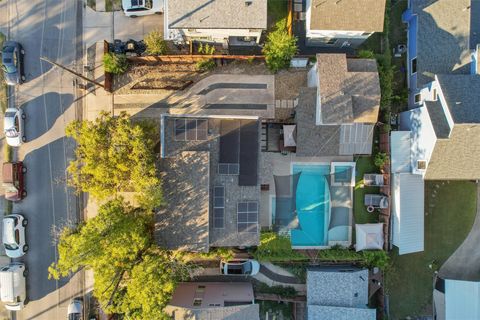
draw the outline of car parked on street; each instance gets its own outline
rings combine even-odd
[[[22,109],[13,108],[9,108],[5,110],[4,119],[4,132],[6,139],[7,144],[11,146],[16,147],[20,146],[22,143],[26,141],[25,130],[25,123],[26,115]]]
[[[24,264],[22,263],[14,262],[0,268],[0,298],[7,310],[18,311],[24,308],[24,306],[27,302],[26,289],[26,279],[28,272]]]
[[[67,319],[70,320],[79,320],[83,319],[83,305],[82,301],[78,298],[74,298],[76,299],[72,299],[68,307],[67,312]]]
[[[8,257],[13,258],[18,258],[22,256],[27,252],[29,247],[26,242],[26,232],[25,232],[28,221],[23,215],[19,214],[11,214],[3,217],[3,228],[2,241],[5,248],[5,252]]]
[[[3,164],[2,177],[2,184],[5,190],[5,199],[12,201],[19,201],[26,197],[27,193],[24,186],[24,175],[28,169],[23,166],[23,162],[19,161],[20,162],[7,162]]]
[[[260,265],[258,261],[250,259],[240,259],[236,260],[222,261],[220,264],[220,270],[223,275],[256,275],[260,269]]]
[[[14,85],[23,83],[25,81],[24,68],[24,56],[25,52],[23,48],[20,43],[13,41],[7,41],[3,43],[2,54],[2,67],[4,74],[4,79],[8,85]]]
[[[124,12],[126,16],[133,18],[140,16],[144,16],[154,14],[162,14],[164,10],[164,0],[122,0],[122,7]]]

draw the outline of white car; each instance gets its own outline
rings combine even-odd
[[[25,131],[24,125],[26,116],[23,110],[14,108],[9,108],[5,111],[4,118],[4,132],[6,139],[7,144],[11,146],[16,147],[20,146],[26,139],[24,131]]]
[[[72,300],[71,301],[67,310],[67,319],[70,320],[81,320],[83,317],[83,304],[81,300],[77,298],[76,298]]]
[[[247,276],[250,275],[252,276],[258,273],[260,269],[260,265],[258,261],[249,259],[241,259],[237,260],[221,261],[220,266],[220,270],[223,275],[243,275]]]
[[[124,12],[126,16],[133,18],[140,16],[144,16],[154,14],[162,14],[164,10],[164,0],[122,0],[122,7]]]
[[[28,250],[28,246],[26,242],[25,230],[28,223],[28,221],[23,215],[19,214],[11,214],[3,217],[3,235],[2,239],[5,250],[7,256],[11,258],[18,258],[24,255]]]

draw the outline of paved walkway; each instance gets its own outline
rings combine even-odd
[[[480,241],[480,184],[477,183],[477,214],[474,223],[470,232],[464,241],[459,247],[447,260],[442,266],[439,271],[439,276],[444,279],[450,279],[470,281],[480,281],[480,251],[478,248]]]
[[[277,273],[267,268],[263,263],[260,268],[260,273],[272,280],[276,282],[282,283],[285,284],[302,284],[302,281],[301,281],[297,278],[293,276],[287,276],[283,274]]]

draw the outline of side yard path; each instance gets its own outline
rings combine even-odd
[[[439,273],[440,277],[450,279],[470,281],[480,281],[480,250],[478,250],[478,245],[480,242],[480,184],[477,184],[477,201],[476,216],[474,224],[470,232],[465,240],[461,245],[447,260],[440,269]]]
[[[386,272],[385,285],[389,300],[390,319],[404,319],[408,316],[412,317],[432,314],[432,296],[434,272],[438,270],[464,241],[471,229],[477,213],[477,185],[469,181],[425,181],[425,251],[417,253],[398,256],[398,251],[395,247],[391,254],[392,268]]]

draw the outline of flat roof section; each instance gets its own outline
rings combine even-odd
[[[240,165],[239,186],[253,186],[257,185],[258,179],[258,174],[259,132],[259,125],[258,121],[250,120],[241,120],[240,135]]]

